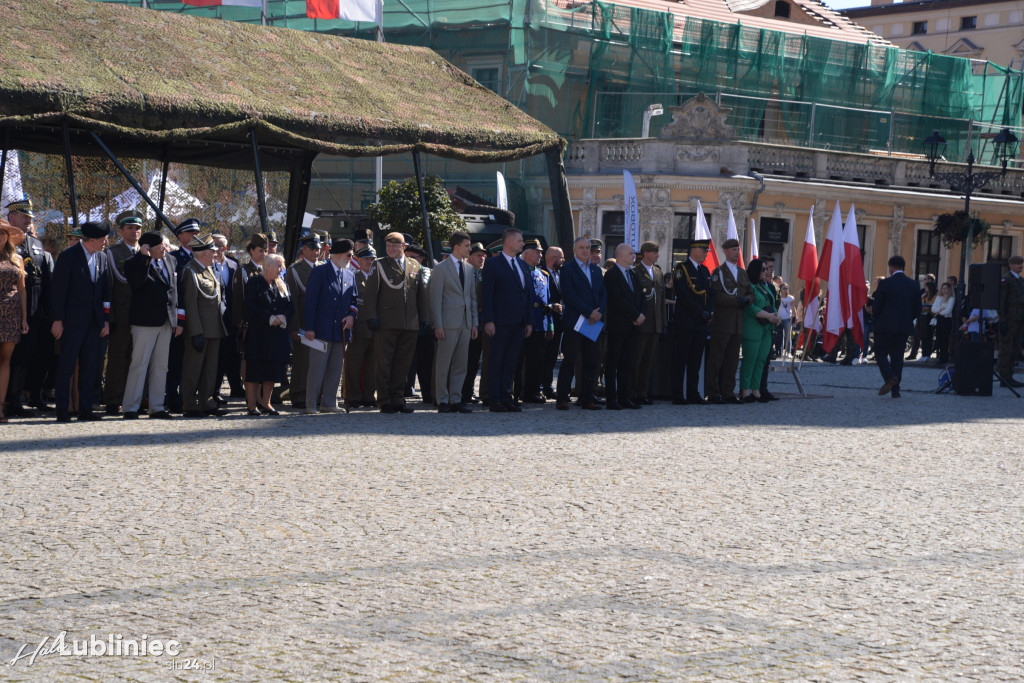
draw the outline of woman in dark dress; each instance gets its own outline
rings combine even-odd
[[[280,414],[270,404],[274,383],[285,381],[286,369],[291,349],[291,343],[287,329],[288,318],[293,315],[294,309],[289,292],[280,275],[284,267],[284,260],[280,255],[272,254],[265,257],[261,276],[253,276],[246,282],[244,296],[248,329],[245,343],[247,402],[249,415],[269,414],[274,415]]]

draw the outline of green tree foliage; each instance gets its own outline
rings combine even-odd
[[[369,206],[367,210],[370,217],[394,231],[410,234],[422,244],[425,243],[425,233],[422,219],[422,214],[416,179],[412,177],[401,182],[391,181],[383,186],[380,193],[380,201]],[[452,208],[451,201],[441,178],[433,175],[428,175],[423,183],[432,240],[443,243],[456,230],[466,230],[465,221]]]

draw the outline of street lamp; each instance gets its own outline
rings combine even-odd
[[[969,146],[966,162],[967,166],[966,172],[957,172],[935,173],[935,164],[942,156],[948,144],[937,130],[922,142],[930,164],[929,175],[939,181],[948,184],[952,190],[963,193],[965,197],[964,212],[969,221],[967,235],[962,244],[961,260],[956,291],[955,310],[957,316],[962,315],[962,309],[965,296],[965,278],[967,261],[974,235],[973,231],[974,225],[970,218],[970,200],[973,192],[986,186],[994,179],[1005,176],[1008,161],[1016,156],[1019,139],[1007,128],[1003,128],[992,140],[995,150],[995,155],[1001,166],[1001,171],[974,172],[975,157],[972,150]],[[959,348],[959,335],[953,337],[955,344]],[[954,360],[958,356],[954,352]],[[960,318],[954,318],[958,323]]]
[[[650,104],[647,108],[643,115],[642,134],[641,138],[646,139],[649,135],[650,121],[652,117],[664,114],[663,104]]]

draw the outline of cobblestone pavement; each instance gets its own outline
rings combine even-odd
[[[932,394],[938,371],[908,367],[902,399],[879,398],[877,368],[809,366],[801,374],[814,399],[727,407],[653,407],[616,413],[555,412],[553,405],[528,407],[522,415],[384,415],[368,412],[337,415],[70,424],[28,419],[1,427],[0,678],[11,680],[317,679],[401,680],[938,679],[1019,679],[1024,676],[1024,541],[1020,444],[1024,401],[999,388],[991,399]],[[24,644],[31,650],[64,630],[70,639],[142,638],[180,641],[180,656],[40,656],[9,664]],[[793,393],[792,378],[773,372],[772,390]]]

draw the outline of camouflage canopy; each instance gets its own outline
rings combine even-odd
[[[350,156],[373,156],[416,151],[473,162],[501,162],[564,149],[565,140],[428,49],[188,16],[83,0],[0,0],[0,136],[0,145],[55,154],[63,150],[62,125],[67,122],[74,154],[100,154],[88,132],[95,130],[118,155],[232,167],[251,167],[250,129],[255,131],[262,149],[261,160],[264,170],[293,169],[295,160],[322,152]]]

